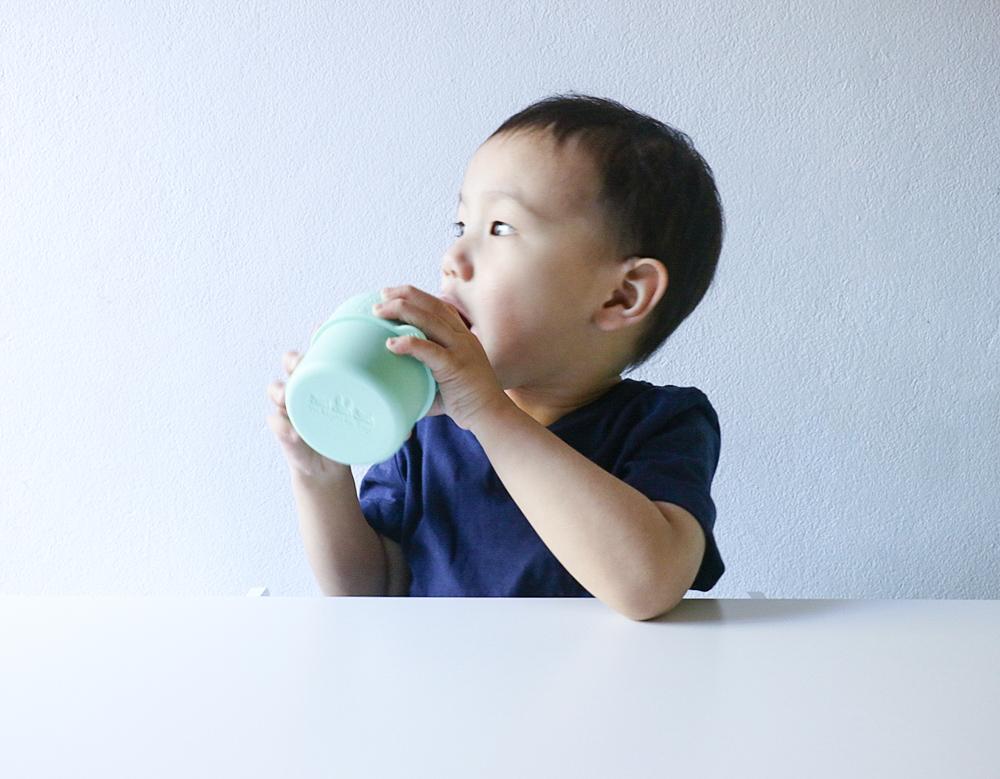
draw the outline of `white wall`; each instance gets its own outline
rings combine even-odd
[[[10,594],[241,594],[261,583],[277,595],[317,594],[299,537],[286,466],[267,424],[266,384],[282,376],[281,352],[304,347],[313,326],[351,293],[407,282],[434,291],[464,164],[504,118],[546,94],[572,90],[616,99],[689,132],[716,172],[729,226],[715,286],[661,353],[632,377],[703,388],[721,415],[722,455],[713,493],[719,509],[717,537],[729,570],[709,597],[742,597],[751,589],[776,597],[1000,597],[1000,302],[999,12],[995,2],[704,3],[700,2],[315,3],[311,4],[0,2],[0,592]]]

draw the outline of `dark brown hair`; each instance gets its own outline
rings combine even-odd
[[[549,96],[532,104],[505,120],[490,137],[525,130],[548,131],[560,148],[569,137],[577,138],[582,149],[591,156],[601,176],[599,201],[623,257],[651,257],[663,262],[668,272],[668,289],[644,322],[633,356],[623,370],[632,371],[650,358],[702,300],[713,279],[721,249],[724,227],[722,207],[711,169],[686,134],[658,120],[632,110],[614,100],[571,93]]]

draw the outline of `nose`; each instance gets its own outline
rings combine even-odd
[[[442,275],[445,277],[453,277],[462,281],[468,281],[471,277],[472,268],[462,249],[456,244],[449,248],[445,253],[442,260]]]

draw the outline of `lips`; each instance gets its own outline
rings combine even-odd
[[[456,308],[463,321],[467,328],[471,329],[473,326],[469,317],[462,306],[452,297],[448,295],[440,295],[439,298]]]

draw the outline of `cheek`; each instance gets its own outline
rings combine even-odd
[[[480,318],[474,327],[474,334],[489,354],[493,355],[519,351],[523,338],[523,313],[517,302],[511,297],[509,303],[505,303],[505,299],[501,298],[481,312]]]
[[[511,336],[529,333],[536,328],[544,317],[551,302],[535,296],[523,293],[510,296],[494,308],[490,317],[496,332]]]
[[[527,328],[548,327],[556,326],[568,318],[576,293],[569,280],[549,279],[527,287],[511,307],[511,315],[517,317]]]
[[[497,282],[489,288],[481,305],[479,319],[482,324],[476,333],[497,345],[515,344],[520,348],[532,349],[532,341],[569,324],[574,314],[566,308],[577,292],[571,279],[560,278],[545,278],[541,273],[529,278],[506,279]]]

